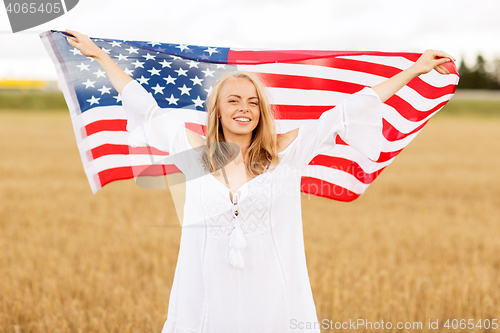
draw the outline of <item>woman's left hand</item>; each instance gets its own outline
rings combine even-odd
[[[421,56],[415,63],[412,67],[417,71],[418,75],[427,73],[434,69],[438,72],[442,74],[450,74],[450,71],[442,64],[452,61],[457,61],[452,56],[442,51],[434,50],[426,50]]]

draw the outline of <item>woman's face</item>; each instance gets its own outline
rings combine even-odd
[[[249,80],[245,78],[235,78],[227,81],[222,85],[219,102],[219,116],[226,139],[233,134],[240,135],[249,135],[256,128],[259,122],[260,115],[259,100],[254,84]]]

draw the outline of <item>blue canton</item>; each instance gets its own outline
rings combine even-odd
[[[205,111],[205,101],[213,86],[219,77],[226,72],[236,70],[236,66],[227,65],[227,57],[229,48],[207,47],[179,44],[169,44],[163,43],[91,38],[95,44],[105,51],[126,73],[143,85],[146,90],[152,94],[161,108],[187,108],[201,111]],[[61,51],[69,73],[68,77],[74,86],[81,112],[100,106],[121,105],[121,97],[113,86],[102,68],[96,60],[83,56],[78,49],[64,46],[67,42],[63,32],[58,32],[53,34],[56,43]]]

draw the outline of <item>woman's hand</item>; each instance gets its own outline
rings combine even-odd
[[[121,94],[125,86],[133,79],[122,70],[107,53],[97,46],[88,36],[72,30],[66,29],[66,32],[71,34],[76,37],[67,37],[68,43],[79,50],[85,56],[94,58],[101,66],[103,68],[112,84],[119,94]]]
[[[426,50],[416,62],[412,66],[379,84],[371,88],[377,93],[377,94],[383,103],[414,78],[422,74],[425,74],[429,72],[433,69],[442,74],[450,74],[449,70],[442,64],[455,60],[453,57],[442,51],[430,50]]]
[[[100,48],[86,35],[72,30],[66,29],[65,31],[70,34],[76,37],[71,37],[67,36],[67,40],[70,45],[78,49],[84,56],[89,57],[95,58],[103,55],[104,51]]]
[[[442,74],[450,74],[449,70],[442,64],[452,61],[457,61],[452,56],[442,51],[432,50],[426,50],[416,62],[412,66],[418,75],[425,74],[429,72],[433,69]]]

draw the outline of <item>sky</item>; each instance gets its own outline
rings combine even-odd
[[[496,17],[500,11],[500,0],[421,0],[417,1],[389,0],[194,0],[82,0],[68,13],[44,24],[16,34],[12,33],[3,1],[0,1],[0,79],[57,79],[56,71],[38,36],[42,31],[72,29],[93,37],[164,42],[208,46],[246,48],[281,49],[392,51],[423,52],[426,48],[443,50],[459,60],[463,58],[470,66],[480,52],[489,60],[500,57],[500,20]]]

